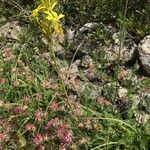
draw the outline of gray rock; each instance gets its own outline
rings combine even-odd
[[[91,39],[90,35],[87,35],[81,34],[77,37],[76,37],[73,44],[76,49],[78,52],[78,54],[83,54],[83,55],[87,54],[87,55],[91,53],[93,51],[97,51],[99,49],[99,45],[95,40]]]
[[[80,28],[76,29],[72,28],[66,29],[65,40],[66,41],[68,50],[79,57],[81,56],[81,57],[85,55],[90,55],[94,52],[96,53],[100,51],[101,51],[102,47],[102,41],[101,41],[97,38],[93,38],[95,37],[94,34],[96,34],[97,30],[99,32],[106,33],[106,35],[110,37],[116,32],[116,28],[110,25],[104,25],[103,23],[89,22],[91,23],[87,23]],[[63,52],[63,58],[65,57],[66,59],[66,53]],[[69,58],[71,58],[72,54],[70,55],[69,53]],[[102,37],[103,39],[103,34]]]
[[[97,99],[98,96],[101,95],[102,89],[102,87],[100,86],[89,82],[78,80],[75,85],[70,88],[79,95],[84,95],[90,99]]]
[[[112,38],[114,41],[115,42],[111,45],[109,46],[111,47],[105,47],[105,52],[108,59],[108,61],[112,62],[118,59],[119,56],[119,58],[123,64],[125,64],[129,62],[131,62],[136,58],[136,54],[137,46],[133,40],[129,37],[126,39],[125,40],[123,44],[121,45],[123,46],[120,46],[121,42],[120,44],[120,32],[116,32],[118,33],[114,33],[112,37]],[[120,57],[119,55],[120,53]]]
[[[98,23],[90,22],[92,23],[87,23],[82,27],[79,29],[79,32],[81,33],[88,32],[86,31],[90,32],[97,27],[98,27],[99,24]]]
[[[127,96],[128,90],[122,87],[119,87],[118,92],[118,97],[121,98],[125,98]]]
[[[150,35],[147,36],[139,43],[138,48],[139,59],[142,65],[143,69],[147,72],[148,76],[150,76]]]
[[[67,37],[69,45],[71,45],[71,51],[76,51],[77,49],[78,54],[88,54],[92,51],[96,51],[98,49],[99,45],[97,42],[98,41],[93,40],[93,38],[91,36],[94,32],[99,24],[97,23],[86,23],[85,25],[77,30],[68,29],[67,32]]]
[[[22,30],[20,26],[19,25],[18,21],[11,21],[13,22],[8,22],[4,25],[0,27],[0,37],[14,39],[18,39],[19,35],[20,35]]]
[[[75,35],[75,30],[70,28],[69,30],[68,28],[66,32],[67,40],[72,41],[74,39]]]
[[[80,63],[80,60],[76,60],[75,62],[70,65],[69,70],[68,70],[70,74],[77,74],[79,71],[78,67]]]
[[[143,124],[147,123],[150,119],[150,115],[145,113],[146,112],[141,111],[135,114],[136,120],[137,121],[141,124]]]
[[[88,33],[95,31],[95,29],[100,27],[100,28],[104,30],[110,34],[112,34],[116,32],[116,28],[110,25],[107,25],[109,26],[102,24],[104,23],[99,22],[101,23],[90,22],[92,23],[87,23],[82,27],[79,29],[80,34],[81,33],[90,32]]]
[[[146,109],[148,113],[149,111],[150,113],[150,90],[146,91],[147,92],[143,91],[140,91],[139,94],[140,102],[139,106],[140,106]]]
[[[130,85],[134,87],[135,87],[136,84],[136,88],[139,88],[140,85],[139,84],[140,80],[138,74],[136,74],[133,70],[133,68],[128,68],[124,66],[121,66],[119,70],[119,72],[118,77],[120,81],[124,80],[125,82],[125,80],[130,82]],[[137,66],[136,66],[138,70],[139,68],[138,64]]]
[[[93,67],[94,66],[94,62],[91,56],[87,55],[86,55],[82,57],[81,66],[87,68]]]

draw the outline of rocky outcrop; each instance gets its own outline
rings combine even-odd
[[[71,51],[76,51],[77,49],[78,54],[83,56],[84,55],[89,55],[90,53],[94,51],[95,52],[99,51],[102,47],[101,46],[102,43],[95,38],[95,40],[93,36],[97,31],[97,29],[98,29],[106,34],[110,36],[116,31],[115,28],[112,28],[108,26],[103,24],[104,23],[100,23],[90,22],[92,23],[87,23],[77,30],[73,29],[68,29],[66,34],[69,44],[72,45]],[[103,36],[102,34],[101,36]]]
[[[136,56],[136,52],[137,46],[133,40],[131,40],[133,39],[127,36],[127,38],[126,38],[121,41],[122,36],[120,32],[116,32],[118,33],[114,33],[112,37],[113,41],[113,45],[112,43],[109,48],[107,47],[106,46],[105,51],[108,61],[112,62],[118,60],[118,59],[124,64],[129,63],[135,60]]]
[[[75,31],[76,30],[67,30],[67,33],[68,41],[72,46],[71,51],[77,51],[77,54],[81,56],[81,57],[85,55],[90,55],[92,51],[93,52],[97,53],[103,51],[105,52],[108,62],[111,62],[117,61],[119,56],[119,58],[123,64],[129,63],[135,60],[136,56],[137,48],[137,46],[134,41],[133,41],[131,36],[127,33],[125,33],[125,38],[123,39],[122,34],[121,32],[117,32],[117,30],[115,27],[107,25],[105,25],[101,23],[86,23],[84,26]],[[93,35],[98,33],[98,37],[95,39],[93,39]],[[108,44],[106,41],[110,41],[109,42]],[[107,43],[104,44],[103,42],[105,42]],[[102,44],[107,45],[105,46]],[[120,39],[122,38],[123,40]]]
[[[139,59],[144,70],[148,75],[149,77],[150,75],[150,35],[147,36],[139,43],[138,48]]]
[[[4,25],[0,27],[0,39],[1,37],[6,38],[16,40],[18,39],[19,35],[22,31],[21,27],[20,26],[18,21],[14,21],[12,22],[8,22]]]

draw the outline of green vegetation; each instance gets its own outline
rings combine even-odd
[[[119,60],[114,66],[108,62],[105,52],[92,53],[91,55],[94,61],[97,76],[95,81],[91,81],[84,76],[83,65],[77,74],[70,71],[76,57],[80,57],[79,54],[75,55],[70,59],[57,57],[57,49],[61,45],[65,51],[69,51],[73,47],[78,54],[79,45],[76,46],[70,45],[65,36],[68,28],[78,28],[89,22],[95,22],[113,26],[121,31],[122,35],[126,31],[134,37],[136,42],[148,34],[150,30],[149,22],[150,12],[148,0],[134,0],[130,1],[126,0],[67,0],[58,1],[58,4],[50,9],[45,8],[39,9],[36,15],[34,10],[43,2],[43,4],[55,4],[56,0],[40,0],[35,2],[32,0],[0,0],[0,11],[1,15],[0,22],[0,143],[0,149],[5,150],[37,150],[58,150],[116,150],[146,150],[150,149],[150,110],[149,95],[143,93],[150,93],[150,78],[138,75],[138,64],[136,63],[130,69],[132,74],[124,73],[125,70]],[[95,33],[91,35],[92,39],[108,46],[112,41],[109,35],[101,27],[96,29]],[[94,89],[93,84],[97,85],[102,88],[101,92],[97,98],[91,96],[91,89]],[[118,97],[119,85],[128,90],[125,97]],[[9,34],[5,35],[4,30],[8,31],[7,26],[11,29]],[[81,92],[85,82],[84,92]],[[133,80],[137,76],[142,78]],[[64,38],[64,42],[59,42]],[[123,38],[122,45],[125,38]]]

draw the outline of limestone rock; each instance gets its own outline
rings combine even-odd
[[[19,33],[20,35],[22,30],[20,26],[19,27],[19,22],[18,21],[14,21],[12,22],[8,22],[4,25],[0,27],[0,37],[14,39],[18,39],[19,35]]]
[[[145,113],[141,111],[141,112],[135,114],[136,120],[137,121],[141,124],[144,124],[150,120],[150,115],[146,114]]]
[[[93,35],[96,33],[97,29],[98,29],[106,33],[111,36],[115,31],[115,29],[113,27],[105,25],[103,23],[89,22],[91,23],[87,23],[77,30],[71,30],[71,29],[67,31],[67,35],[68,37],[69,43],[75,47],[75,49],[70,49],[74,51],[76,51],[77,49],[78,54],[83,56],[84,55],[88,55],[92,52],[97,52],[101,48],[101,44],[99,40],[93,39]]]
[[[73,40],[75,36],[75,29],[70,29],[72,28],[68,29],[67,30],[66,32],[67,40],[69,40],[69,42],[73,41]]]
[[[94,62],[91,56],[87,55],[86,55],[82,57],[81,66],[87,68],[93,67],[94,66]]]
[[[89,32],[90,32],[100,24],[92,22],[91,23],[87,23],[82,27],[79,29],[80,33]]]
[[[116,28],[110,25],[106,25],[100,22],[90,22],[83,25],[83,26],[77,29],[78,28],[70,28],[66,29],[65,40],[65,41],[67,45],[67,50],[72,53],[76,55],[79,58],[85,55],[90,55],[98,52],[102,50],[100,49],[103,49],[102,45],[103,43],[98,37],[94,38],[97,33],[97,31],[102,37],[99,38],[105,39],[105,36],[112,37],[112,35],[116,32]],[[66,55],[67,51],[63,52],[63,58],[66,57],[64,58],[68,57]],[[72,54],[71,55],[70,53],[68,58],[71,58]],[[99,32],[102,32],[103,34],[100,33]],[[62,52],[61,55],[62,57]]]
[[[122,33],[118,32],[116,33],[114,33],[112,37],[112,38],[114,41],[114,43],[108,47],[105,48],[105,52],[108,59],[108,61],[112,62],[117,60],[118,58],[118,56],[120,59],[123,64],[129,63],[127,62],[132,62],[136,57],[136,52],[137,46],[133,40],[129,37],[127,37],[127,40],[126,38],[122,46],[121,47],[120,49],[120,34]],[[120,57],[119,57],[119,53],[120,53]]]
[[[124,88],[120,87],[118,90],[118,97],[121,98],[125,98],[127,96],[128,90]]]
[[[139,59],[141,63],[143,68],[146,72],[148,75],[149,77],[150,75],[150,35],[147,36],[139,43],[138,48]]]

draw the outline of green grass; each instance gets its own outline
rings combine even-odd
[[[6,19],[4,22],[0,20],[0,26],[11,19],[18,20],[23,29],[17,41],[9,41],[2,37],[0,49],[0,143],[1,141],[0,149],[8,150],[10,149],[21,150],[26,149],[31,150],[42,149],[42,145],[47,150],[51,149],[54,150],[65,148],[69,150],[142,150],[149,150],[150,132],[150,121],[140,123],[136,119],[135,115],[141,110],[140,106],[135,105],[136,100],[136,96],[140,90],[148,90],[149,84],[149,78],[144,78],[140,84],[129,79],[120,80],[117,75],[122,66],[117,66],[115,75],[110,74],[107,68],[105,54],[92,54],[102,83],[103,88],[101,97],[105,100],[101,103],[89,97],[88,91],[80,95],[67,88],[67,97],[64,93],[63,86],[60,82],[52,62],[51,54],[47,46],[42,41],[42,36],[37,26],[35,26],[29,15],[31,11],[36,4],[32,1],[11,1],[11,3],[4,0],[0,4],[0,12]],[[60,7],[64,12],[65,16],[64,28],[68,26],[82,26],[85,22],[100,21],[107,23],[110,19],[115,25],[119,26],[124,13],[121,6],[126,6],[122,1],[111,1],[111,3],[104,0],[101,1],[97,0],[80,1],[84,4],[80,6],[79,1],[63,1]],[[135,7],[135,1],[129,3],[125,24],[124,25],[126,29],[130,28],[135,34],[141,37],[147,34],[148,27],[141,24],[142,20],[147,24],[148,16],[147,2],[143,3],[137,2]],[[126,107],[124,102],[117,104],[117,96],[116,89],[119,84],[128,90],[128,97],[130,105]],[[96,35],[93,35],[95,39],[103,42],[103,44],[107,44],[111,41],[103,31],[97,30]],[[149,105],[141,104],[146,110],[142,110],[150,114]],[[133,77],[137,69],[133,67]],[[46,128],[51,120],[51,127]],[[14,7],[14,2],[18,4],[18,7]],[[126,113],[126,119],[122,116]],[[3,4],[7,9],[2,8]],[[147,103],[147,99],[140,97],[143,98]],[[18,9],[19,5],[22,9]],[[141,16],[140,20],[137,16]],[[108,78],[110,83],[108,86]],[[136,10],[137,13],[132,13]],[[131,20],[135,18],[133,22]],[[63,47],[66,49],[69,47]],[[47,57],[45,58],[45,53]]]

